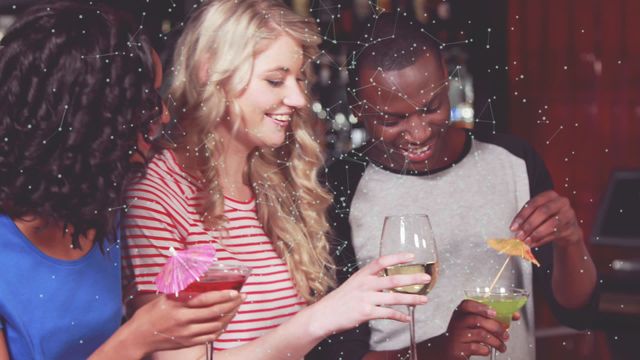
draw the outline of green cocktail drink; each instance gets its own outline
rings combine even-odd
[[[523,295],[506,294],[506,295],[494,295],[482,296],[469,296],[468,298],[486,305],[490,307],[496,311],[496,319],[506,327],[510,327],[511,320],[513,313],[519,310],[527,301],[527,296]]]
[[[514,288],[495,288],[490,290],[489,288],[477,288],[473,290],[465,290],[465,294],[466,298],[486,305],[496,311],[496,319],[507,328],[510,326],[513,313],[519,310],[526,304],[529,294],[528,292],[522,289]],[[492,348],[491,359],[496,359],[496,354],[495,349]]]

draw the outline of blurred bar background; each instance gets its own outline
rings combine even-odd
[[[537,349],[539,359],[638,359],[637,350],[631,344],[640,340],[640,166],[640,0],[448,0],[287,0],[296,12],[316,18],[325,40],[316,68],[318,82],[313,90],[316,101],[312,106],[319,119],[319,131],[324,132],[328,155],[338,155],[365,141],[365,133],[347,107],[345,87],[351,59],[348,49],[365,20],[375,11],[400,9],[424,25],[426,32],[441,43],[449,69],[453,125],[468,128],[480,133],[505,132],[516,134],[531,142],[544,159],[553,177],[557,191],[571,200],[598,268],[603,277],[603,299],[598,331],[579,332],[557,325],[542,297],[536,298]],[[200,1],[192,0],[104,0],[138,22],[150,36],[167,67],[173,46],[186,15]],[[6,1],[0,2],[0,38],[21,10],[38,1],[21,0]]]

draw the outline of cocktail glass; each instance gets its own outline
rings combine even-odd
[[[500,322],[505,328],[509,328],[513,314],[524,306],[527,301],[529,294],[526,290],[515,288],[511,288],[497,287],[493,289],[486,288],[478,288],[469,290],[465,290],[465,294],[466,298],[486,305],[496,311],[496,320]],[[497,355],[495,348],[491,348],[491,360],[495,360]]]
[[[251,272],[250,268],[246,266],[238,264],[226,264],[216,262],[209,267],[205,273],[199,280],[192,283],[179,293],[178,298],[183,301],[188,300],[202,293],[212,291],[231,290],[231,289],[239,291],[242,287],[249,276]],[[206,360],[212,360],[213,356],[213,342],[206,342]]]

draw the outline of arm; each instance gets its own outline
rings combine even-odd
[[[379,258],[360,270],[341,286],[319,301],[305,309],[277,328],[258,339],[237,348],[216,353],[216,360],[258,358],[264,360],[288,358],[301,358],[325,337],[333,333],[351,328],[372,319],[384,318],[407,322],[409,317],[402,313],[383,306],[405,304],[424,304],[427,298],[422,296],[394,293],[385,293],[380,290],[411,284],[428,283],[429,277],[424,274],[403,275],[384,277],[378,275],[383,268],[411,260],[406,254],[398,254]]]
[[[4,334],[4,331],[1,331],[2,329],[0,328],[0,360],[10,360]]]
[[[554,296],[559,304],[569,309],[575,309],[587,305],[595,289],[597,276],[594,264],[583,241],[582,239],[578,243],[568,246],[554,246],[554,262],[553,260],[554,271],[552,274],[552,287]]]
[[[513,220],[511,230],[517,233],[516,236],[532,247],[539,247],[549,243],[553,243],[553,268],[551,282],[552,293],[558,304],[567,309],[579,309],[588,305],[595,290],[597,277],[594,263],[593,263],[584,243],[583,233],[578,224],[575,213],[570,204],[568,199],[560,196],[553,191],[546,191],[531,199],[520,211]]]
[[[541,157],[527,144],[521,142],[520,156],[526,162],[531,198],[514,218],[510,228],[518,238],[526,241],[538,254],[542,264],[540,268],[534,268],[534,276],[540,278],[553,312],[563,323],[578,328],[584,328],[593,320],[599,297],[596,284],[597,274],[593,263],[586,248],[582,231],[578,225],[577,219],[568,199],[560,196],[554,192],[551,177]]]
[[[381,290],[406,285],[428,283],[429,278],[426,274],[403,275],[384,277],[379,276],[380,271],[386,267],[409,261],[412,257],[399,254],[380,258],[373,262],[354,275],[343,285],[318,302],[303,310],[272,331],[249,343],[236,348],[216,353],[216,359],[249,359],[258,358],[263,360],[289,358],[301,358],[319,342],[329,334],[351,328],[372,319],[384,318],[407,322],[407,315],[379,305],[412,304],[424,304],[427,297],[414,295],[381,292]],[[147,305],[156,301],[151,294],[132,299],[131,307],[138,307],[132,322]],[[208,340],[202,337],[197,341],[176,345],[167,341],[165,336],[164,343],[173,344],[174,349],[213,340],[214,336]],[[167,352],[160,354],[155,358],[180,358],[184,353]],[[148,320],[145,324],[147,334],[159,332]],[[192,355],[203,351],[203,347],[188,350]],[[220,317],[219,312],[212,315],[215,319]],[[191,301],[199,300],[201,295]],[[161,326],[161,322],[154,326]]]
[[[119,358],[120,359],[139,359],[156,351],[178,349],[202,344],[215,340],[233,317],[243,299],[237,291],[215,291],[202,294],[185,303],[171,299],[166,296],[154,295],[143,297],[139,303],[140,307],[133,317],[128,321],[109,339],[91,355],[90,359],[94,360]]]

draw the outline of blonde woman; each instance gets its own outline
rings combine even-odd
[[[126,221],[128,271],[131,276],[131,307],[135,309],[156,296],[153,280],[168,256],[169,246],[183,248],[202,243],[214,243],[219,262],[239,262],[252,267],[252,273],[241,291],[248,296],[224,333],[215,341],[216,359],[260,359],[301,358],[324,337],[374,318],[387,318],[407,322],[406,315],[380,305],[425,303],[426,297],[382,292],[395,286],[429,282],[427,274],[379,278],[378,273],[387,266],[410,260],[408,253],[378,259],[365,267],[342,286],[327,295],[334,283],[331,258],[328,254],[326,209],[331,199],[317,181],[316,174],[323,161],[317,139],[312,136],[306,89],[310,76],[310,63],[318,52],[319,38],[312,20],[300,17],[278,0],[206,1],[191,17],[176,48],[169,103],[176,118],[166,142],[149,163],[145,174],[128,190],[128,209]],[[202,352],[204,347],[196,347],[193,352]]]

